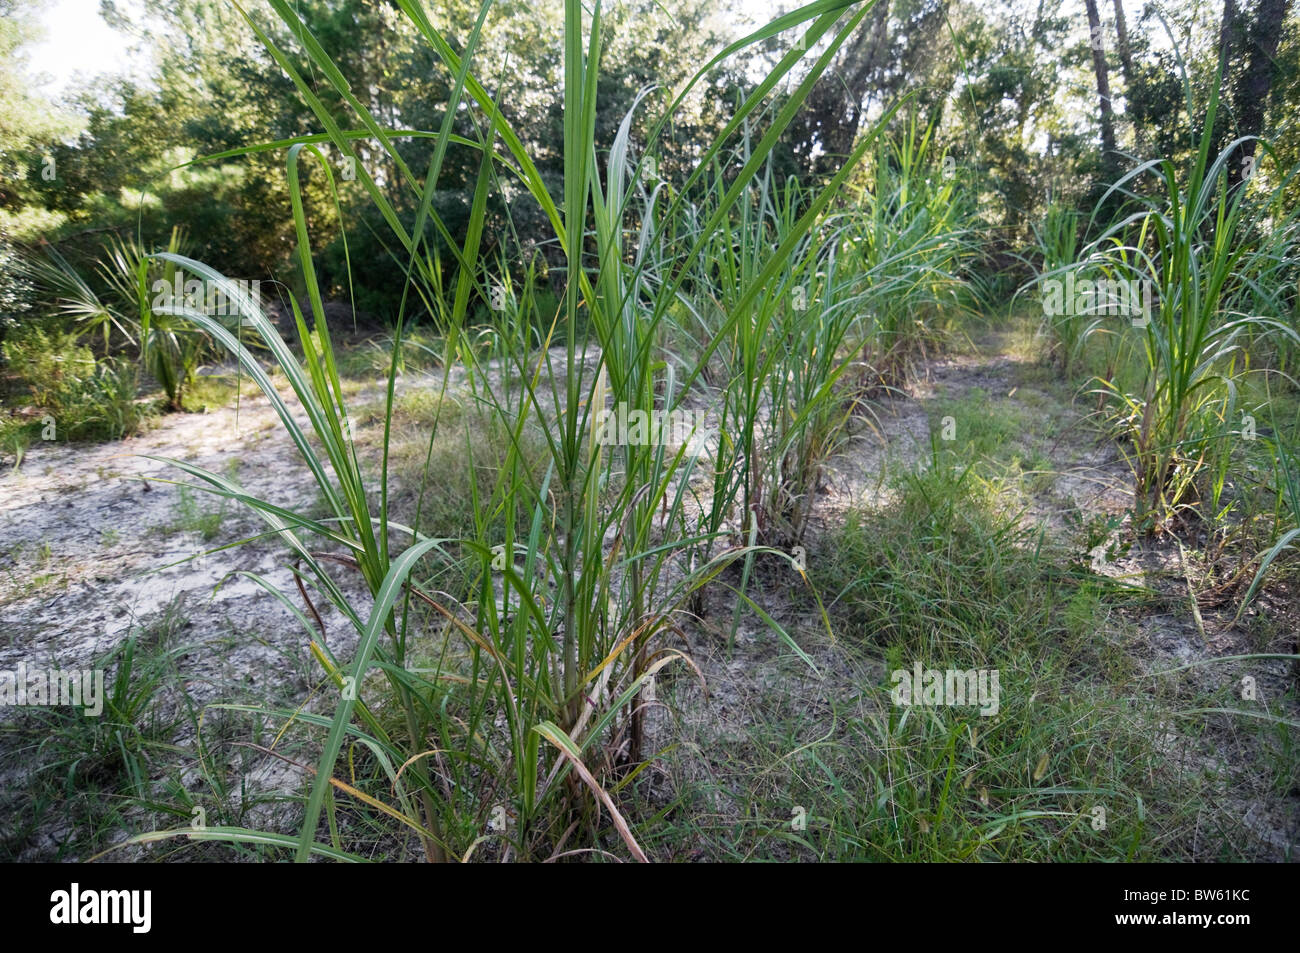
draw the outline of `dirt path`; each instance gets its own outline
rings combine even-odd
[[[931,431],[942,434],[945,417],[954,417],[951,447],[961,452],[964,439],[976,441],[975,458],[1007,462],[1010,485],[1019,485],[1023,526],[1044,527],[1054,543],[1074,549],[1096,572],[1149,592],[1147,604],[1116,621],[1124,654],[1142,674],[1128,689],[1140,696],[1156,693],[1156,683],[1143,677],[1190,665],[1185,685],[1168,697],[1172,707],[1196,707],[1205,695],[1232,695],[1244,675],[1253,679],[1260,697],[1284,702],[1286,718],[1300,722],[1295,664],[1280,659],[1222,663],[1219,658],[1265,652],[1300,653],[1300,601],[1285,587],[1263,592],[1241,622],[1234,621],[1234,599],[1193,606],[1189,587],[1209,589],[1208,568],[1189,564],[1173,539],[1138,541],[1116,558],[1106,557],[1108,542],[1127,537],[1120,525],[1132,503],[1132,474],[1115,444],[1083,418],[1096,407],[1092,398],[1063,387],[1038,363],[1016,355],[1004,336],[992,335],[977,342],[977,351],[931,360],[906,393],[879,401],[875,421],[829,464],[826,483],[809,524],[808,556],[829,543],[850,508],[887,506],[892,496],[883,474],[924,464],[931,453]],[[831,730],[833,702],[856,696],[864,677],[844,654],[822,647],[811,654],[825,677],[820,681],[780,649],[764,626],[743,626],[729,648],[716,639],[693,640],[689,650],[709,681],[709,702],[690,689],[687,697],[700,702],[660,739],[667,745],[685,725],[694,747],[704,753],[727,741],[754,736],[774,703],[773,685],[815,720],[809,739]],[[1157,743],[1168,759],[1168,770],[1181,776],[1214,775],[1226,778],[1225,792],[1206,823],[1212,829],[1226,817],[1254,843],[1241,843],[1239,856],[1274,861],[1300,857],[1300,790],[1277,791],[1260,765],[1270,756],[1236,714],[1166,724]],[[791,631],[815,633],[822,625],[814,612],[792,613],[784,589],[759,586],[752,595],[769,614]],[[1179,844],[1182,854],[1216,861],[1214,838],[1199,843]],[[973,435],[962,431],[974,417],[985,422]],[[1101,542],[1087,550],[1088,523]],[[728,765],[714,760],[707,770],[725,775]],[[726,621],[731,616],[725,599],[714,608]],[[864,719],[874,716],[869,703],[858,710]]]
[[[81,668],[119,642],[130,629],[173,608],[189,620],[187,635],[217,648],[239,634],[238,649],[193,653],[194,677],[219,681],[230,678],[256,680],[280,667],[279,651],[301,651],[301,628],[292,615],[250,579],[230,575],[240,571],[258,573],[286,592],[293,588],[284,545],[266,539],[196,559],[204,551],[265,531],[262,523],[243,509],[168,481],[189,481],[185,474],[157,457],[183,460],[236,479],[249,491],[290,507],[308,504],[315,498],[314,483],[284,433],[269,402],[257,393],[212,413],[165,416],[157,427],[124,442],[92,445],[39,445],[32,448],[18,471],[0,476],[0,669],[12,669],[18,661]]]

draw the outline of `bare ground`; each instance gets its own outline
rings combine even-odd
[[[234,684],[271,695],[305,698],[313,669],[300,620],[240,571],[259,574],[284,593],[295,595],[287,548],[264,539],[185,562],[207,549],[263,532],[258,520],[230,506],[208,542],[192,524],[215,505],[201,493],[183,500],[175,467],[149,456],[177,458],[237,477],[247,490],[291,507],[311,504],[315,488],[264,398],[247,394],[239,404],[209,413],[168,416],[154,429],[120,444],[34,446],[18,471],[0,475],[0,671],[18,665],[85,668],[135,626],[183,603],[190,648],[180,661],[187,689],[199,704],[219,700]],[[1024,470],[1025,519],[1064,539],[1070,535],[1069,512],[1122,516],[1131,502],[1126,464],[1114,446],[1078,421],[1088,413],[1087,399],[1071,400],[1015,354],[996,341],[984,342],[984,353],[935,359],[908,393],[881,400],[874,427],[862,427],[845,452],[832,462],[810,525],[808,549],[813,554],[849,507],[883,505],[889,496],[881,475],[887,465],[913,463],[928,453],[931,429],[945,404],[978,396],[1027,423],[1013,441],[1026,457],[1051,464]],[[1294,591],[1268,590],[1238,624],[1235,600],[1210,601],[1196,617],[1189,588],[1211,589],[1210,567],[1189,566],[1172,540],[1141,543],[1110,563],[1099,548],[1092,554],[1094,570],[1142,584],[1166,597],[1129,621],[1124,649],[1145,673],[1249,652],[1295,653],[1299,613]],[[686,748],[698,755],[693,773],[709,773],[709,741],[743,733],[755,710],[780,691],[809,712],[814,726],[833,694],[853,691],[854,667],[837,648],[817,641],[810,645],[820,678],[783,651],[764,629],[747,621],[730,649],[714,624],[687,626],[690,653],[708,681],[708,694],[681,694],[686,709],[658,717],[660,730],[685,730]],[[1232,779],[1223,811],[1239,817],[1250,844],[1242,856],[1277,859],[1300,857],[1300,791],[1275,792],[1260,777],[1257,745],[1232,718],[1212,716],[1195,739],[1171,726],[1162,743],[1181,771],[1222,768]],[[1292,663],[1253,661],[1242,671],[1221,665],[1192,669],[1189,678],[1216,682],[1250,673],[1264,698],[1294,697],[1295,672]],[[791,608],[780,586],[757,589],[755,599],[793,632],[815,633],[823,626],[817,614]],[[255,786],[290,793],[301,787],[301,773],[268,758],[256,769]],[[333,649],[346,659],[356,638],[340,617],[321,606]],[[0,785],[13,792],[23,770],[0,751]],[[48,857],[61,832],[55,830],[28,845],[25,859]],[[858,699],[864,713],[879,700]],[[871,633],[848,633],[867,642]]]

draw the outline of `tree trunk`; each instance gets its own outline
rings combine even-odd
[[[1089,43],[1091,50],[1099,98],[1102,147],[1102,169],[1108,185],[1113,180],[1118,169],[1118,157],[1115,138],[1113,113],[1109,86],[1108,69],[1105,56],[1100,19],[1096,0],[1085,0],[1085,4],[1089,26]]]
[[[1240,41],[1240,17],[1234,0],[1224,0],[1223,14],[1221,19],[1220,40],[1220,55],[1224,65],[1224,75],[1228,74],[1228,64],[1233,60],[1233,51]]]
[[[868,100],[867,84],[870,78],[882,65],[888,45],[888,26],[890,2],[882,0],[873,12],[870,32],[861,35],[843,66],[850,67],[849,73],[838,80],[844,84],[845,114],[835,132],[827,137],[827,159],[831,161],[820,170],[824,175],[837,171],[845,156],[852,150]]]
[[[1121,63],[1125,85],[1126,113],[1133,127],[1134,147],[1136,154],[1140,157],[1144,156],[1145,148],[1144,119],[1139,108],[1135,110],[1135,102],[1144,102],[1143,90],[1139,87],[1143,79],[1135,74],[1124,9],[1122,0],[1113,0],[1116,21],[1117,43],[1117,50]]]
[[[1125,14],[1123,6],[1123,0],[1113,0],[1116,20],[1117,42],[1117,51],[1120,58],[1126,85],[1131,90],[1134,81],[1132,55],[1128,37]]]
[[[1234,100],[1238,136],[1263,136],[1267,104],[1275,74],[1275,56],[1281,32],[1292,0],[1260,0],[1254,21],[1243,36],[1238,26],[1237,40],[1244,39],[1248,54],[1246,69],[1236,85]],[[1229,185],[1235,189],[1253,170],[1257,144],[1253,139],[1242,144],[1239,159],[1229,164]],[[1228,4],[1233,0],[1225,0],[1225,15]]]
[[[851,152],[868,105],[870,80],[885,65],[889,44],[890,0],[880,0],[871,15],[870,26],[864,25],[814,87],[803,110],[808,127],[803,136],[808,150],[805,160],[813,174],[824,176],[838,171],[846,155]],[[819,147],[820,155],[813,157],[813,143]]]

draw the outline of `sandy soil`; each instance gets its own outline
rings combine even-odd
[[[305,631],[293,614],[240,572],[256,573],[296,600],[286,546],[268,538],[190,560],[198,553],[264,531],[257,518],[228,505],[210,542],[193,527],[193,514],[217,509],[213,499],[193,491],[188,503],[172,482],[184,475],[155,456],[182,459],[237,478],[248,490],[291,507],[313,502],[315,488],[264,397],[252,394],[235,405],[204,414],[169,415],[154,429],[120,444],[33,446],[18,471],[0,474],[0,669],[13,669],[19,662],[82,669],[138,626],[181,601],[188,624],[183,641],[193,644],[180,661],[188,689],[199,704],[214,700],[232,683],[302,698],[312,669]],[[1064,423],[1023,433],[1024,448],[1052,460],[1051,471],[1035,484],[1024,520],[1045,522],[1053,534],[1068,533],[1064,514],[1071,510],[1120,515],[1131,502],[1125,463],[1112,446],[1070,423],[1080,412],[1023,380],[1029,366],[1006,354],[940,358],[908,393],[880,401],[876,429],[864,427],[830,467],[810,525],[810,550],[826,527],[837,525],[848,506],[883,503],[882,467],[890,461],[908,463],[928,453],[933,404],[980,392],[996,400],[1019,401],[1030,416]],[[1267,593],[1253,612],[1291,617],[1289,647],[1284,624],[1275,645],[1261,650],[1246,624],[1232,625],[1233,602],[1204,608],[1203,637],[1189,610],[1186,573],[1177,550],[1168,543],[1136,548],[1111,564],[1095,551],[1094,569],[1138,580],[1169,595],[1168,610],[1148,613],[1139,626],[1142,638],[1127,648],[1148,672],[1211,657],[1257,651],[1294,651],[1295,611],[1286,593]],[[706,716],[719,731],[740,731],[753,698],[798,676],[761,633],[746,630],[730,656],[704,637],[692,641],[692,655],[711,685]],[[1242,786],[1238,808],[1257,836],[1262,856],[1300,855],[1300,797],[1274,795]],[[1251,664],[1262,691],[1280,697],[1295,680],[1288,662]],[[346,659],[356,638],[336,613],[320,606],[332,648]],[[292,792],[300,783],[299,773],[267,760],[256,784]],[[810,700],[847,684],[835,676],[836,658],[825,656],[829,678],[801,695]],[[1202,757],[1171,733],[1170,757]],[[775,613],[783,610],[778,593],[756,594]],[[15,766],[0,767],[0,782],[13,785]],[[1231,762],[1235,746],[1225,741],[1221,756]]]

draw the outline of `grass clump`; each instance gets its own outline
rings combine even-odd
[[[855,511],[821,553],[809,553],[809,573],[828,598],[838,637],[809,648],[825,671],[839,673],[821,683],[782,670],[781,660],[748,659],[743,684],[714,687],[739,702],[685,734],[686,755],[671,760],[675,780],[665,807],[660,849],[673,856],[718,860],[771,859],[901,861],[1017,860],[1106,862],[1192,856],[1196,826],[1209,813],[1228,830],[1231,819],[1211,807],[1226,781],[1196,765],[1172,765],[1156,740],[1171,699],[1142,680],[1122,642],[1127,638],[1126,609],[1139,596],[1081,568],[1062,569],[1069,561],[1006,507],[1007,487],[985,478],[958,454],[937,447],[921,467],[896,475],[897,500],[882,509]],[[894,694],[896,671],[910,674],[918,663],[925,670],[998,670],[1000,690],[995,713],[974,706],[902,704]]]
[[[227,502],[222,500],[213,505],[208,505],[206,493],[200,497],[192,487],[181,485],[178,489],[178,498],[175,509],[175,519],[161,531],[167,533],[185,532],[198,534],[206,543],[217,538],[227,515]]]
[[[175,659],[189,649],[177,641],[188,621],[180,605],[175,603],[149,624],[136,627],[117,645],[89,665],[89,670],[103,675],[102,713],[88,715],[82,707],[29,707],[1,726],[6,749],[19,754],[21,784],[6,783],[0,855],[11,861],[20,859],[37,832],[51,832],[57,844],[52,850],[41,848],[41,855],[60,860],[85,859],[93,852],[108,848],[138,826],[139,815],[132,811],[152,795],[152,778],[172,753],[170,741],[181,716],[165,699],[166,689],[175,679]],[[60,665],[52,660],[49,669],[83,669],[82,665]]]
[[[1097,640],[1075,641],[1060,612],[1083,586],[1099,587],[1103,581],[1059,567],[1068,560],[1047,541],[1044,530],[1023,525],[1002,484],[983,475],[968,457],[936,446],[928,461],[897,479],[898,503],[881,512],[851,511],[834,543],[835,556],[819,562],[818,582],[831,594],[846,626],[880,648],[917,656],[940,652],[946,661],[958,662],[958,651],[968,653],[966,668],[986,666],[1004,653],[1030,651],[1046,643],[1079,651],[1079,664],[1097,665]]]

